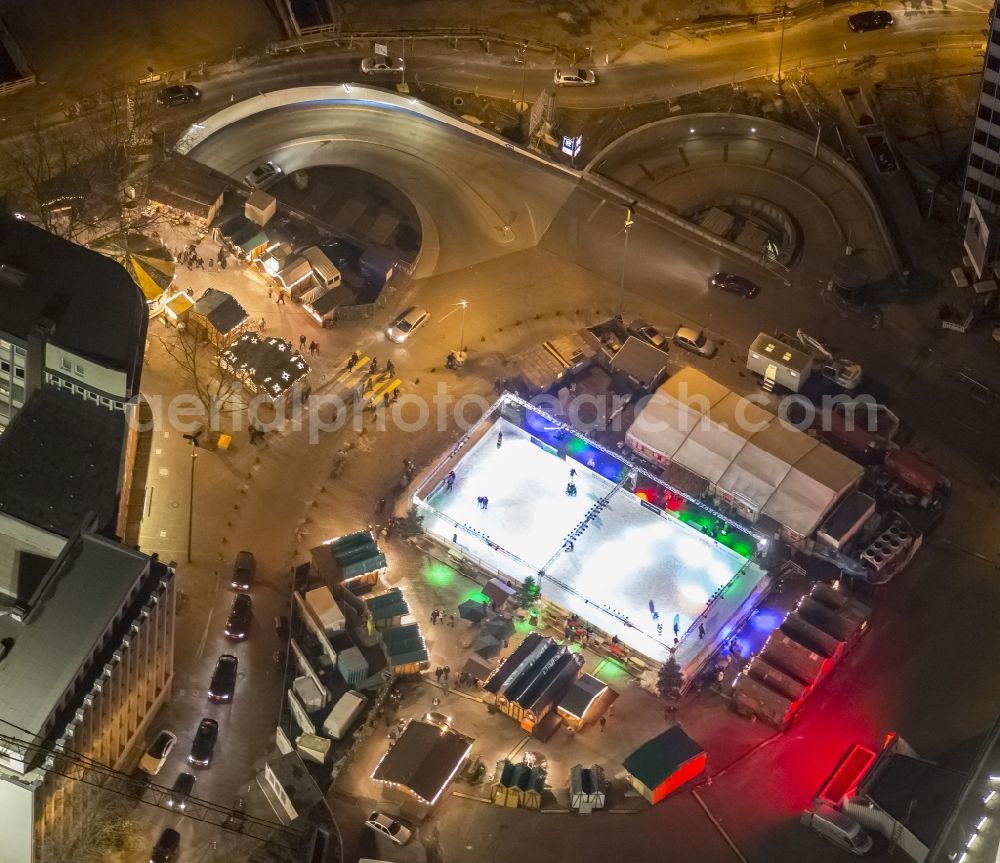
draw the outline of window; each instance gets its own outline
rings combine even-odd
[[[992,97],[996,97],[997,88],[996,84],[985,80],[984,79],[982,87],[982,93],[988,96]]]
[[[990,123],[992,116],[992,112],[989,106],[985,105],[980,105],[978,111],[978,117]]]
[[[25,391],[24,387],[15,385],[13,388],[12,399],[15,404],[19,405],[23,405],[25,395]]]
[[[985,131],[980,129],[976,129],[974,133],[973,140],[978,144],[986,146],[988,141],[989,137]]]
[[[24,380],[25,376],[25,370],[21,368],[14,368],[14,378],[20,380]]]
[[[75,374],[82,377],[84,374],[84,368],[81,364],[77,363],[75,366]]]
[[[1000,57],[991,54],[987,56],[986,65],[987,68],[993,71],[1000,71]]]
[[[22,357],[26,355],[25,349],[14,345],[14,352],[15,356]]]
[[[68,357],[63,357],[61,360],[61,368],[67,372],[72,371],[72,364]]]
[[[10,363],[6,361],[0,361],[0,372],[5,373],[9,375],[11,368]]]

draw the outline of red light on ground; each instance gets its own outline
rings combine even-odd
[[[637,497],[646,502],[649,503],[655,502],[656,495],[655,492],[642,489],[638,489],[635,493]]]
[[[666,507],[670,510],[676,512],[682,510],[684,503],[684,498],[677,495],[669,495],[666,502]]]
[[[876,756],[872,750],[859,744],[855,744],[843,758],[819,794],[821,800],[837,807],[843,799],[853,790],[874,761]]]

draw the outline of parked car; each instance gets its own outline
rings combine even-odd
[[[165,828],[162,832],[151,854],[149,863],[170,863],[177,858],[180,848],[180,834],[175,830],[171,828]]]
[[[267,161],[254,168],[245,178],[245,183],[253,189],[265,189],[274,183],[283,173],[283,169],[272,161]]]
[[[238,666],[238,658],[230,654],[223,654],[219,658],[211,679],[208,694],[209,700],[216,702],[230,702],[233,698]]]
[[[392,58],[380,55],[376,55],[373,57],[365,58],[361,61],[360,68],[362,73],[366,74],[389,73],[402,73],[405,69],[405,62],[403,58]]]
[[[557,87],[568,86],[591,86],[596,85],[597,81],[596,73],[592,70],[581,68],[570,70],[556,70],[554,74],[554,82]]]
[[[702,329],[683,326],[678,326],[675,330],[672,337],[673,343],[682,348],[706,358],[712,358],[717,352],[717,344],[707,337]]]
[[[197,778],[193,774],[186,772],[182,772],[178,774],[166,802],[168,807],[183,811],[186,809],[187,803]]]
[[[629,333],[664,351],[668,350],[668,339],[654,327],[641,319],[635,319],[628,325],[627,330]]]
[[[893,17],[888,11],[882,10],[870,10],[853,14],[848,17],[848,24],[851,30],[855,32],[865,32],[887,28],[895,23]]]
[[[225,636],[232,640],[242,640],[247,637],[252,617],[252,601],[249,595],[240,593],[235,598],[225,628]]]
[[[740,295],[749,299],[758,294],[760,287],[745,277],[725,272],[718,272],[709,277],[709,286]]]
[[[200,89],[188,84],[179,84],[166,87],[159,91],[157,95],[157,103],[162,107],[173,107],[182,105],[191,104],[198,101],[202,95]]]
[[[193,765],[201,767],[209,767],[218,737],[218,724],[216,720],[209,718],[203,718],[199,725],[192,743],[188,761]]]
[[[256,563],[254,555],[250,552],[245,550],[238,553],[234,563],[231,585],[235,590],[249,590],[253,582],[256,569]]]
[[[388,837],[397,845],[404,845],[411,837],[412,831],[399,820],[377,811],[371,813],[364,824],[371,829]]]
[[[139,769],[152,776],[157,775],[167,759],[178,738],[173,732],[166,730],[161,730],[152,743],[147,749],[140,760]]]
[[[387,337],[392,341],[400,344],[406,342],[413,333],[428,320],[429,314],[424,308],[412,307],[401,315],[386,331]]]

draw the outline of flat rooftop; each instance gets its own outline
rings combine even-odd
[[[24,341],[39,322],[46,318],[55,325],[50,340],[57,345],[108,367],[127,372],[132,390],[137,390],[148,319],[147,302],[138,287],[122,266],[102,255],[49,233],[23,220],[4,215],[0,219],[0,329]]]
[[[0,438],[0,512],[66,538],[77,530],[88,513],[95,512],[102,527],[113,523],[117,507],[118,482],[126,422],[124,413],[106,409],[69,392],[43,388],[32,395]]]
[[[0,718],[3,722],[40,735],[47,720],[87,659],[94,653],[114,616],[150,562],[147,555],[108,539],[93,535],[82,535],[72,541],[49,570],[30,602],[30,610],[22,622],[7,614],[0,615],[0,642],[9,638],[10,650],[0,662]]]

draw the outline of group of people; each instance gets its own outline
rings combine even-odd
[[[432,625],[436,625],[439,621],[450,628],[454,628],[456,620],[455,614],[453,613],[446,614],[435,608],[431,613],[430,617]]]
[[[319,344],[314,340],[309,341],[308,348],[310,355],[317,355],[319,352]],[[300,334],[299,339],[299,348],[300,352],[306,350],[307,337]]]
[[[484,511],[488,509],[489,499],[487,496],[481,496],[477,498],[477,503],[479,508]]]
[[[207,263],[208,269],[212,270],[216,261],[220,269],[225,270],[228,264],[228,258],[224,249],[220,247],[214,260],[211,256],[207,260],[198,255],[195,244],[191,244],[174,255],[177,262],[186,266],[189,270],[194,268],[205,269]]]

